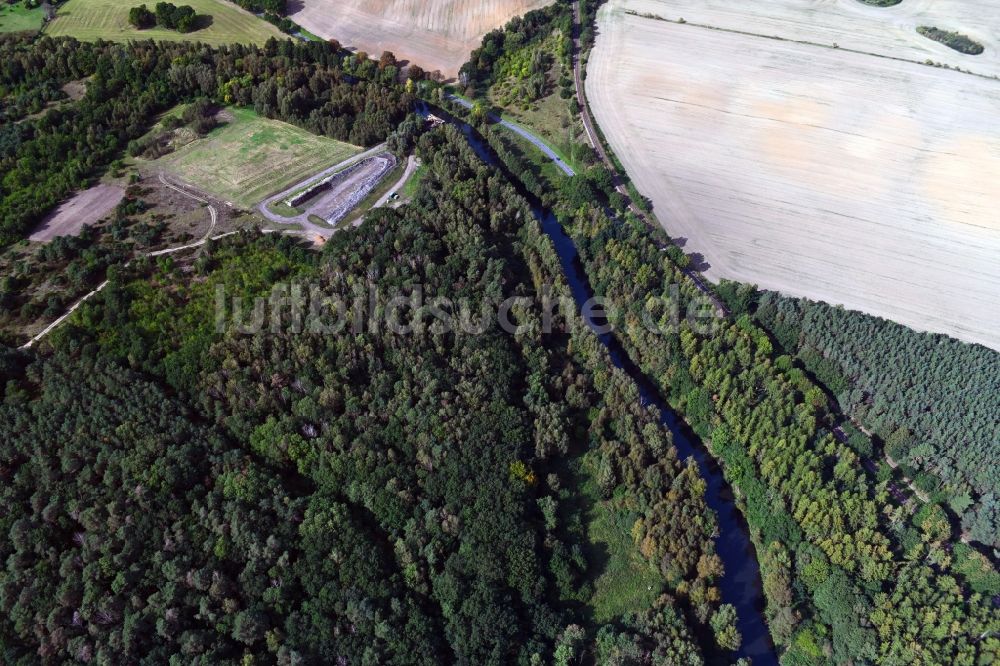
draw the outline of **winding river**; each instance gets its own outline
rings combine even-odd
[[[551,212],[536,211],[546,235],[552,240],[574,299],[582,316],[607,349],[614,365],[625,372],[637,385],[642,403],[659,409],[663,424],[669,429],[680,459],[693,457],[706,484],[705,501],[717,513],[719,533],[714,546],[725,567],[725,574],[719,584],[723,600],[737,608],[738,628],[743,638],[743,644],[737,654],[752,659],[753,666],[776,666],[778,662],[763,615],[764,604],[759,566],[744,517],[735,504],[732,492],[725,480],[721,469],[700,440],[660,396],[654,385],[630,358],[618,340],[610,333],[598,333],[598,326],[606,322],[595,322],[588,309],[581,306],[595,295],[580,262],[575,245]]]
[[[553,213],[542,208],[536,203],[534,213],[544,232],[552,241],[559,258],[561,267],[581,315],[607,349],[614,365],[626,373],[637,385],[642,403],[659,409],[663,424],[669,429],[680,458],[693,458],[706,482],[705,501],[717,514],[719,533],[715,543],[716,550],[724,565],[725,574],[719,584],[723,602],[732,604],[737,609],[739,630],[744,641],[736,656],[750,658],[754,666],[777,666],[778,660],[764,617],[764,600],[759,566],[746,521],[736,506],[732,491],[725,480],[721,469],[700,440],[664,401],[653,383],[630,358],[625,350],[612,333],[600,333],[598,327],[606,322],[593,320],[591,309],[582,307],[594,294],[573,241],[565,232]],[[480,159],[506,172],[505,168],[467,124],[456,121]],[[531,194],[521,191],[530,200],[535,200]]]

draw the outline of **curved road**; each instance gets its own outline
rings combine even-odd
[[[217,220],[217,211],[213,205],[207,200],[191,193],[183,189],[168,182],[162,171],[158,175],[159,181],[166,187],[207,206],[210,216],[210,226],[204,237],[207,238],[215,228]],[[166,253],[163,250],[159,253]],[[156,253],[150,256],[157,256]]]
[[[409,155],[404,172],[394,185],[367,210],[371,210],[385,206],[388,202],[391,196],[399,191],[411,177],[416,169],[420,166],[420,160],[413,155]],[[365,212],[344,225],[338,226],[338,230],[347,226],[359,227],[365,219],[365,215],[368,211]],[[392,207],[396,208],[404,202],[401,198]]]
[[[495,114],[489,113],[488,117],[490,120],[511,130],[530,142],[538,148],[568,176],[572,176],[576,175],[574,170],[559,157],[546,143],[526,129]],[[469,100],[453,94],[447,94],[446,98],[457,103],[467,109],[472,109],[474,105]]]
[[[257,205],[258,212],[273,223],[283,225],[296,224],[302,226],[305,232],[327,238],[337,230],[330,227],[317,225],[309,220],[307,214],[303,214],[293,217],[287,217],[275,214],[268,207],[275,203],[279,203],[293,194],[357,162],[386,151],[386,144],[382,143],[336,164],[310,177],[296,183],[282,191],[267,198]]]

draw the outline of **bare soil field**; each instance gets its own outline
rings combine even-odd
[[[814,43],[923,62],[929,60],[989,76],[1000,76],[1000,0],[905,0],[892,7],[871,6],[857,0],[770,0],[766,3],[741,0],[612,0],[612,6],[641,14],[650,14],[674,21],[683,18],[687,23]],[[918,34],[916,28],[921,25],[932,26],[965,34],[984,45],[985,51],[978,55],[966,55]]]
[[[85,224],[93,224],[110,212],[124,196],[124,190],[118,186],[106,184],[100,184],[76,194],[62,203],[48,215],[30,235],[28,240],[45,242],[59,236],[76,235]]]
[[[550,4],[553,0],[290,0],[288,5],[291,19],[318,36],[336,39],[346,46],[365,51],[377,58],[385,50],[391,51],[401,60],[407,60],[429,71],[439,70],[445,77],[454,77],[473,49],[477,48],[486,33],[505,24],[511,18]]]
[[[845,51],[633,16],[621,11],[649,0],[611,0],[599,17],[600,33],[588,67],[587,92],[598,122],[641,192],[652,199],[659,220],[673,237],[686,239],[685,251],[704,254],[710,279],[729,278],[890,318],[917,329],[935,331],[1000,350],[1000,128],[1000,82],[954,71]]]

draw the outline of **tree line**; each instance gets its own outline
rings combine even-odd
[[[266,296],[276,283],[315,282],[328,291],[414,289],[467,298],[477,307],[511,295],[532,296],[546,282],[565,292],[554,250],[511,185],[477,158],[460,133],[448,126],[418,137],[415,148],[427,170],[411,205],[377,210],[361,228],[335,235],[318,254],[289,238],[243,234],[209,245],[197,260],[173,257],[110,271],[108,288],[82,307],[37,355],[4,354],[3,447],[0,457],[6,527],[15,537],[0,547],[7,568],[0,572],[0,636],[11,658],[144,658],[270,663],[356,661],[379,663],[641,662],[698,664],[739,644],[732,609],[719,603],[716,581],[723,573],[713,546],[715,523],[696,470],[680,461],[657,414],[642,406],[628,377],[612,369],[605,350],[573,313],[561,313],[553,334],[543,334],[539,312],[517,308],[512,316],[526,326],[515,336],[490,327],[480,336],[422,326],[406,337],[378,328],[328,335],[289,331],[256,335],[216,330],[212,313],[217,285],[240,297]],[[636,519],[629,540],[663,580],[653,605],[610,622],[594,623],[587,608],[601,564],[575,518],[581,499],[562,461],[586,452],[596,460],[602,502],[626,501]]]
[[[223,104],[253,105],[259,114],[300,125],[327,136],[361,145],[371,145],[385,139],[412,108],[412,96],[395,83],[399,71],[394,67],[380,69],[374,62],[343,53],[322,42],[299,43],[271,40],[262,47],[233,45],[216,49],[200,44],[143,41],[124,44],[80,43],[70,38],[30,40],[10,37],[0,40],[0,90],[11,98],[37,85],[59,84],[88,77],[87,94],[79,101],[56,108],[38,118],[0,125],[0,172],[4,173],[0,195],[0,245],[7,245],[22,237],[54,205],[101,174],[131,141],[139,139],[153,124],[157,115],[180,102],[206,97]]]
[[[696,332],[687,320],[675,323],[665,302],[675,302],[681,314],[702,293],[685,272],[687,259],[661,230],[653,230],[612,203],[613,188],[595,173],[553,182],[546,174],[523,167],[526,159],[498,132],[482,131],[515,179],[526,178],[525,185],[555,211],[578,248],[590,283],[598,294],[625,308],[618,319],[620,341],[671,404],[708,443],[725,468],[726,477],[737,489],[760,556],[769,626],[785,663],[989,663],[1000,655],[999,622],[991,597],[1000,592],[1000,576],[982,554],[958,542],[940,505],[895,505],[887,474],[868,475],[856,447],[860,431],[843,444],[834,429],[843,420],[802,362],[785,354],[769,333],[739,307],[709,335]],[[745,302],[753,288],[730,284],[728,295]],[[656,334],[637,323],[646,320],[661,324]]]
[[[915,511],[893,504],[885,478],[872,478],[865,472],[858,454],[834,435],[836,420],[824,393],[790,357],[777,352],[769,336],[746,315],[722,321],[713,335],[697,334],[686,320],[672,327],[656,305],[672,284],[679,284],[680,312],[700,292],[658,245],[664,241],[631,216],[613,219],[600,207],[563,208],[592,283],[601,294],[628,307],[621,321],[661,320],[667,333],[658,335],[633,325],[621,339],[627,350],[724,463],[727,479],[741,491],[744,510],[758,543],[772,636],[784,649],[787,663],[840,663],[851,660],[885,663],[973,664],[998,656],[997,619],[984,579],[997,580],[979,553],[951,551],[952,534],[942,511]]]
[[[129,23],[140,30],[157,26],[182,33],[188,33],[197,29],[201,19],[190,5],[183,5],[179,6],[166,2],[158,2],[155,6],[155,11],[150,11],[144,3],[129,10]]]
[[[1000,549],[997,526],[1000,519],[1000,471],[994,463],[1000,455],[1000,354],[981,346],[962,343],[947,336],[921,333],[890,321],[804,299],[786,298],[772,292],[761,292],[747,303],[755,318],[789,353],[794,354],[832,393],[842,408],[881,441],[883,451],[862,451],[867,455],[887,454],[925,492],[950,506],[962,520],[962,527],[970,539]]]

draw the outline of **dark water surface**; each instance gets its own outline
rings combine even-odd
[[[656,407],[660,411],[662,422],[671,432],[680,459],[693,458],[706,485],[705,501],[717,514],[720,536],[716,537],[715,548],[724,565],[725,574],[719,584],[723,602],[734,605],[738,615],[737,627],[744,640],[736,656],[750,658],[754,666],[777,666],[778,660],[764,618],[764,600],[759,566],[745,519],[735,505],[733,493],[724,479],[723,472],[697,436],[674,412],[660,396],[654,385],[630,358],[613,333],[602,333],[604,321],[595,321],[593,310],[582,306],[595,295],[580,262],[575,244],[552,213],[536,207],[534,213],[546,235],[551,239],[558,255],[563,272],[581,315],[607,349],[614,365],[625,372],[636,383],[643,404]],[[488,147],[482,143],[468,125],[458,123],[476,154],[489,164],[502,168]]]

